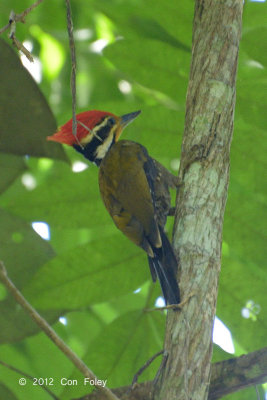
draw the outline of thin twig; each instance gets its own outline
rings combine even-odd
[[[23,376],[35,382],[35,378],[28,374],[15,367],[0,360],[0,364],[9,369],[17,373],[21,376]],[[36,383],[52,397],[53,399],[58,400],[59,400],[59,398],[43,384],[42,385],[38,383],[38,380],[36,380]]]
[[[31,317],[34,321],[54,343],[69,359],[77,368],[84,376],[94,381],[94,386],[105,395],[107,399],[112,400],[119,400],[118,397],[113,394],[111,390],[106,387],[99,386],[96,382],[99,381],[95,374],[91,371],[81,359],[72,351],[56,333],[50,326],[40,315],[28,302],[23,296],[13,283],[8,277],[7,272],[4,265],[2,261],[0,261],[0,279],[16,300],[22,307]]]
[[[20,14],[17,14],[16,17],[16,22],[21,21],[21,22],[25,22],[25,17],[35,8],[41,3],[45,0],[37,0],[37,1],[25,10]]]
[[[8,24],[4,26],[4,27],[0,29],[0,34],[4,33],[4,32],[10,28],[10,23],[8,23]]]
[[[65,0],[66,2],[67,14],[67,24],[69,40],[69,44],[71,55],[71,82],[72,104],[72,131],[74,136],[77,137],[77,130],[76,109],[76,59],[75,44],[73,34],[73,25],[71,13],[71,9],[70,0]]]
[[[35,8],[42,2],[45,0],[38,0],[36,2],[21,13],[19,14],[14,14],[14,19],[10,19],[9,17],[9,23],[1,29],[0,30],[0,34],[1,34],[10,28],[10,26],[12,22],[20,22],[24,23],[25,21],[25,17]]]
[[[143,372],[144,370],[148,368],[153,361],[159,356],[164,353],[164,350],[162,350],[158,352],[147,361],[137,372],[134,376],[132,382],[132,389],[137,382],[139,377]]]
[[[24,54],[30,62],[34,62],[34,60],[31,54],[26,48],[16,37],[14,33],[13,32],[10,36],[11,39],[14,46]]]
[[[34,60],[31,54],[30,53],[21,42],[17,39],[15,35],[16,29],[16,16],[13,10],[10,13],[9,20],[10,32],[9,37],[12,41],[13,45],[25,55],[29,60],[29,61],[33,62]]]
[[[10,29],[10,33],[9,37],[12,41],[13,45],[19,50],[27,57],[30,62],[31,62],[35,61],[30,53],[21,42],[17,39],[15,35],[16,27],[16,23],[19,22],[25,23],[25,17],[36,7],[44,0],[38,0],[38,1],[19,14],[14,14],[16,13],[12,10],[10,13],[9,18],[9,23],[1,29],[0,30],[0,34],[1,34],[7,30]]]

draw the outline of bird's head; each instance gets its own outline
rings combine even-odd
[[[60,127],[56,133],[46,138],[49,140],[66,144],[74,147],[79,152],[83,154],[89,160],[99,165],[112,145],[118,140],[124,127],[139,115],[141,111],[132,112],[119,117],[111,113],[102,111],[93,110],[83,112],[76,115],[77,123],[77,136],[73,135],[72,130],[72,119]]]

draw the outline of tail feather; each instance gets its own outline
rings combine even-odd
[[[158,278],[161,286],[162,291],[166,304],[179,304],[180,300],[180,294],[176,276],[177,272],[178,264],[171,245],[169,241],[162,228],[160,228],[160,232],[162,241],[162,248],[153,248],[154,253],[154,257],[148,257],[149,264],[152,278],[155,283],[156,278]]]

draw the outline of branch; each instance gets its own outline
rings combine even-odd
[[[16,37],[15,35],[16,27],[16,23],[19,22],[25,23],[25,17],[44,0],[39,0],[33,4],[21,13],[19,14],[15,14],[13,10],[10,13],[9,20],[8,24],[1,29],[0,30],[0,34],[4,33],[6,30],[10,29],[10,33],[9,37],[12,41],[13,45],[19,50],[32,62],[34,61],[33,58],[30,53],[24,46]]]
[[[265,383],[267,379],[267,347],[251,353],[217,363],[212,366],[211,375],[211,385],[208,400],[215,400],[232,393],[253,385]]]
[[[138,383],[135,385],[133,389],[132,390],[132,386],[126,386],[114,389],[114,393],[118,396],[124,400],[152,400],[153,381],[148,381],[148,382]],[[72,399],[75,400],[105,400],[101,393],[98,393],[94,392],[87,395],[77,399]]]
[[[267,376],[267,347],[251,353],[235,358],[213,364],[211,368],[211,380],[208,400],[216,400],[226,395],[246,388],[253,385],[265,383]],[[152,393],[154,385],[154,381],[144,382],[145,383],[136,384],[134,388],[131,386],[122,387],[114,389],[114,393],[126,400],[152,400]],[[105,400],[101,393],[93,393],[76,400]]]
[[[35,3],[33,4],[22,12],[23,13],[17,14],[16,14],[13,12],[12,11],[10,15],[14,17],[12,18],[9,17],[9,23],[1,29],[0,30],[0,34],[1,34],[10,28],[11,23],[14,22],[20,22],[25,23],[25,17],[35,8],[44,0],[39,0]]]
[[[7,276],[7,272],[2,261],[0,261],[0,279],[15,299],[22,307],[31,317],[34,321],[54,343],[69,359],[84,376],[96,382],[99,380],[96,376],[76,354],[72,351],[56,333],[50,326],[39,314],[27,301],[13,283]],[[110,389],[94,384],[97,389],[102,392],[102,398],[106,400],[119,400],[117,396],[112,393]]]

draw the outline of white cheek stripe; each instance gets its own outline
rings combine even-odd
[[[92,130],[87,127],[87,126],[82,123],[78,121],[84,128],[89,132],[91,133],[81,139],[81,144],[85,145],[91,142],[94,136],[98,138],[99,140],[103,142],[103,141],[97,134],[97,133],[106,123],[106,119],[104,119],[104,120],[101,124],[97,126],[93,129]]]
[[[113,139],[113,134],[110,134],[110,135],[103,143],[96,148],[95,155],[97,159],[103,159],[106,154],[108,151],[112,143]]]

